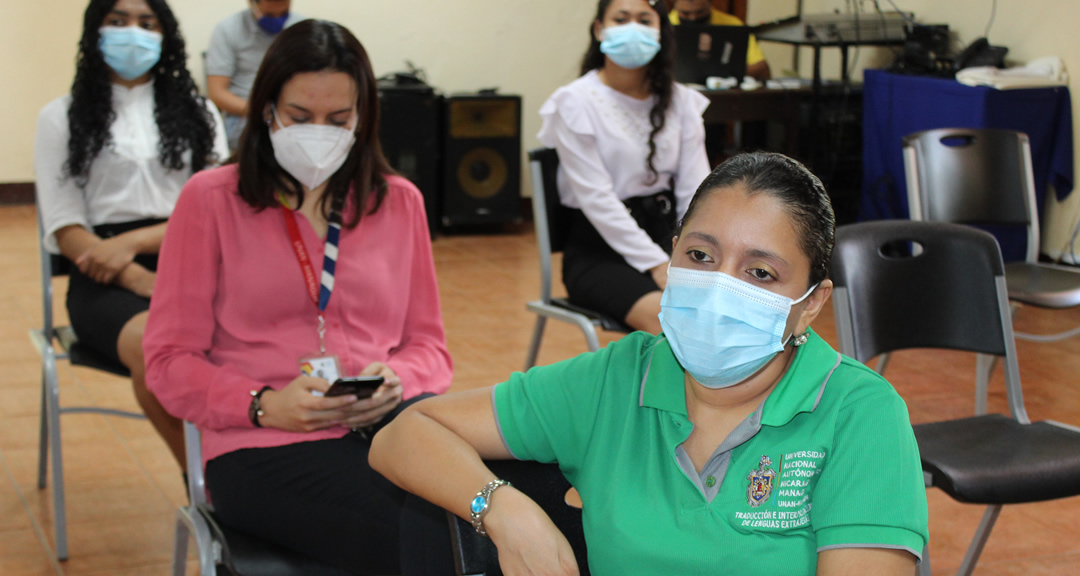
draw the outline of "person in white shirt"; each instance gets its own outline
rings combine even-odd
[[[91,0],[86,10],[72,92],[47,104],[39,114],[35,147],[36,192],[46,249],[71,261],[67,306],[71,324],[82,343],[129,368],[138,402],[182,466],[184,461],[182,422],[169,415],[146,389],[141,341],[155,279],[156,260],[168,219],[184,183],[192,174],[225,159],[228,153],[222,121],[215,108],[199,96],[186,66],[185,46],[175,17],[164,0]]]
[[[665,285],[675,223],[685,212],[695,190],[709,172],[702,115],[709,99],[673,81],[673,32],[663,0],[600,0],[591,30],[590,44],[583,60],[580,78],[556,91],[539,110],[544,122],[537,138],[546,146],[556,148],[559,158],[558,184],[561,203],[570,209],[568,234],[563,261],[563,278],[571,302],[621,320],[633,328],[659,334],[660,297]]]

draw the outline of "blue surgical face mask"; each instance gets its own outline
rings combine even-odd
[[[600,48],[601,52],[608,56],[615,64],[628,69],[637,69],[650,63],[659,51],[661,46],[659,42],[660,32],[656,29],[634,22],[627,24],[609,27],[602,30]]]
[[[768,291],[720,272],[701,271],[669,266],[667,282],[661,301],[660,323],[674,354],[684,369],[705,387],[714,389],[730,387],[743,381],[764,367],[785,345],[790,336],[785,337],[784,332],[792,306],[805,299],[817,286],[811,287],[798,301]]]
[[[267,15],[260,17],[257,21],[260,28],[270,35],[275,35],[282,31],[289,16],[288,11],[284,14],[276,17]]]
[[[160,60],[162,47],[162,34],[133,26],[121,27],[105,26],[100,29],[99,47],[108,66],[125,80],[133,80],[144,75]]]

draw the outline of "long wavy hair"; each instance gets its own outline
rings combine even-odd
[[[240,138],[236,155],[239,175],[238,193],[249,205],[260,210],[277,205],[276,192],[285,191],[298,196],[298,206],[304,202],[304,190],[300,183],[277,163],[270,137],[270,126],[266,115],[279,96],[284,85],[297,74],[309,72],[334,71],[346,73],[356,84],[358,120],[355,141],[344,163],[329,179],[320,208],[328,220],[334,212],[342,212],[351,189],[353,204],[351,212],[343,215],[344,227],[356,227],[368,206],[370,214],[377,211],[386,195],[388,186],[385,176],[395,174],[383,154],[379,138],[379,118],[378,95],[373,69],[365,49],[351,32],[341,25],[328,21],[311,19],[300,22],[283,30],[272,43],[257,73],[249,98],[249,109],[246,126]]]
[[[150,71],[154,84],[155,120],[159,130],[158,159],[164,167],[173,170],[185,169],[184,153],[191,150],[191,171],[196,172],[217,160],[213,150],[215,134],[214,122],[187,69],[185,43],[179,31],[177,20],[164,0],[145,0],[158,19],[163,37],[161,58]],[[112,106],[112,85],[109,68],[99,47],[100,29],[105,18],[118,0],[92,0],[85,11],[83,30],[77,58],[77,69],[71,92],[72,100],[68,113],[69,138],[68,143],[68,157],[64,165],[64,175],[73,178],[81,186],[86,184],[94,160],[111,139],[110,128],[116,116]]]
[[[646,67],[646,79],[651,93],[658,98],[650,110],[649,116],[651,127],[648,144],[649,150],[646,162],[650,175],[649,184],[655,183],[659,175],[653,163],[656,153],[655,136],[663,130],[667,112],[671,104],[674,85],[674,58],[675,54],[673,28],[669,20],[666,0],[646,0],[656,13],[660,24],[660,51]],[[593,29],[595,22],[602,22],[612,0],[599,0],[594,21],[589,25],[590,44],[582,60],[581,75],[605,66],[605,56],[600,49],[600,42],[596,37]]]

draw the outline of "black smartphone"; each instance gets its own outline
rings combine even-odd
[[[325,394],[326,397],[342,396],[351,394],[357,396],[358,400],[371,397],[379,386],[383,384],[384,380],[383,376],[357,376],[353,377],[340,378],[334,382]]]

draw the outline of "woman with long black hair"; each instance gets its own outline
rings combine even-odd
[[[71,323],[82,343],[126,366],[131,371],[135,394],[144,411],[182,466],[184,450],[181,422],[168,414],[147,390],[141,342],[154,283],[157,257],[167,222],[184,182],[194,173],[225,159],[227,149],[222,122],[215,108],[200,97],[186,66],[185,45],[174,15],[164,0],[92,0],[85,12],[76,73],[70,93],[47,104],[39,115],[35,151],[36,189],[46,248],[72,261],[67,303]]]
[[[709,100],[673,80],[674,37],[664,0],[600,0],[590,30],[590,43],[581,66],[581,77],[556,91],[539,110],[544,123],[538,136],[543,145],[557,149],[560,161],[558,181],[561,202],[572,210],[563,263],[563,278],[572,302],[622,320],[633,328],[658,333],[660,302],[676,219],[684,214],[695,189],[709,172],[702,115]]]

